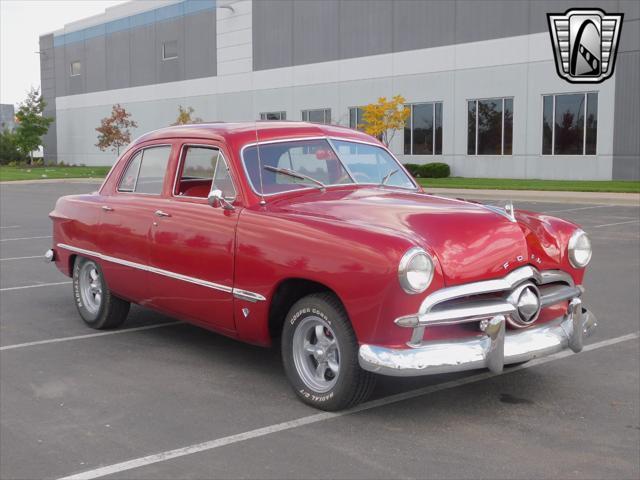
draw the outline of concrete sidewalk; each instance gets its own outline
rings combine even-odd
[[[551,202],[585,204],[600,204],[630,206],[640,206],[640,193],[588,192],[556,191],[521,190],[491,190],[469,189],[432,188],[427,186],[423,187],[426,192],[444,196],[464,199],[485,200],[507,200],[541,202]]]

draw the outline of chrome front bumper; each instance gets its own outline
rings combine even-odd
[[[505,364],[524,362],[569,348],[574,352],[580,352],[583,347],[583,338],[590,335],[597,326],[597,318],[588,310],[583,308],[580,298],[574,298],[570,303],[567,315],[542,325],[521,330],[506,331],[506,318],[502,315],[495,316],[488,321],[484,333],[472,338],[423,342],[411,348],[395,349],[363,344],[359,350],[359,363],[363,369],[380,374],[392,376],[415,376],[453,372],[483,368],[487,368],[496,373],[500,373]]]

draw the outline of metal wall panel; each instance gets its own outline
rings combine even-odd
[[[293,0],[262,0],[253,2],[252,21],[252,34],[253,66],[254,70],[262,70],[289,66],[293,65]]]
[[[395,52],[447,45],[455,43],[455,1],[441,0],[427,2],[408,0],[395,0],[393,4],[393,48]]]
[[[293,59],[294,65],[299,65],[334,60],[339,58],[339,18],[340,2],[336,0],[324,0],[320,2],[298,1],[294,3],[293,12]],[[277,28],[279,24],[273,26]]]
[[[48,117],[54,118],[54,122],[50,126],[48,131],[42,138],[44,159],[45,163],[55,163],[57,152],[56,117],[55,98],[56,94],[55,77],[55,52],[53,46],[53,34],[42,36],[39,40],[40,61],[41,83],[41,93],[46,104],[43,114]]]
[[[65,56],[66,84],[66,94],[69,95],[77,94],[85,92],[86,64],[84,46],[84,42],[69,44],[64,46]],[[79,61],[81,64],[81,74],[74,76],[70,75],[71,62]]]
[[[455,43],[465,43],[478,41],[526,34],[528,30],[528,4],[524,2],[508,0],[457,0],[456,5],[455,34]]]
[[[131,56],[130,41],[130,32],[127,30],[112,33],[106,35],[106,63],[107,67],[106,72],[107,89],[109,90],[130,87],[130,82],[131,71],[130,64]]]
[[[103,91],[107,89],[106,70],[106,40],[105,36],[100,36],[88,39],[84,43],[86,63],[84,71],[85,78],[85,92]]]
[[[340,59],[387,53],[391,53],[393,45],[393,23],[392,0],[350,0],[341,2],[339,15],[340,33]]]
[[[174,19],[156,23],[155,26],[155,44],[156,42],[155,54],[152,54],[154,59],[157,59],[157,74],[155,83],[162,83],[176,81],[184,79],[184,61],[185,57],[184,42],[184,21],[182,16]],[[177,41],[178,54],[176,59],[163,60],[163,42]]]
[[[215,10],[207,10],[194,15],[188,15],[184,17],[184,30],[185,34],[184,39],[184,78],[189,79],[207,77],[216,75],[217,52],[216,45],[216,17]]]
[[[615,108],[613,154],[613,179],[640,180],[640,135],[638,135],[638,125],[640,125],[640,91],[638,87],[640,83],[640,51],[619,53],[616,67],[615,79],[616,85]]]
[[[131,69],[130,86],[135,86],[146,85],[156,83],[156,65],[161,60],[157,54],[156,47],[155,32],[156,24],[151,24],[132,29],[130,32]]]

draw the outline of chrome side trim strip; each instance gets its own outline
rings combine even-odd
[[[265,301],[266,299],[265,297],[259,294],[252,292],[236,288],[233,288],[233,294],[236,298],[252,302]]]
[[[153,273],[182,281],[233,294],[237,298],[254,302],[267,300],[264,296],[256,293],[234,288],[181,274],[134,262],[129,261],[81,248],[61,243],[58,243],[57,246],[73,252],[98,258],[105,261]]]

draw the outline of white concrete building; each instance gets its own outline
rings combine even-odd
[[[108,9],[104,14],[77,22],[40,38],[43,94],[56,121],[46,139],[45,155],[47,159],[88,165],[111,164],[115,155],[97,150],[95,129],[116,102],[124,105],[138,124],[134,136],[171,124],[177,117],[179,105],[195,108],[195,116],[212,121],[245,121],[263,118],[328,122],[352,126],[360,122],[357,108],[384,96],[403,95],[412,107],[411,125],[396,134],[391,148],[404,163],[448,162],[455,176],[564,179],[640,179],[640,2],[618,0],[595,2],[498,1],[330,0],[184,0],[131,2]],[[601,84],[574,85],[557,76],[546,16],[573,7],[596,6],[609,13],[625,13],[615,75]]]

